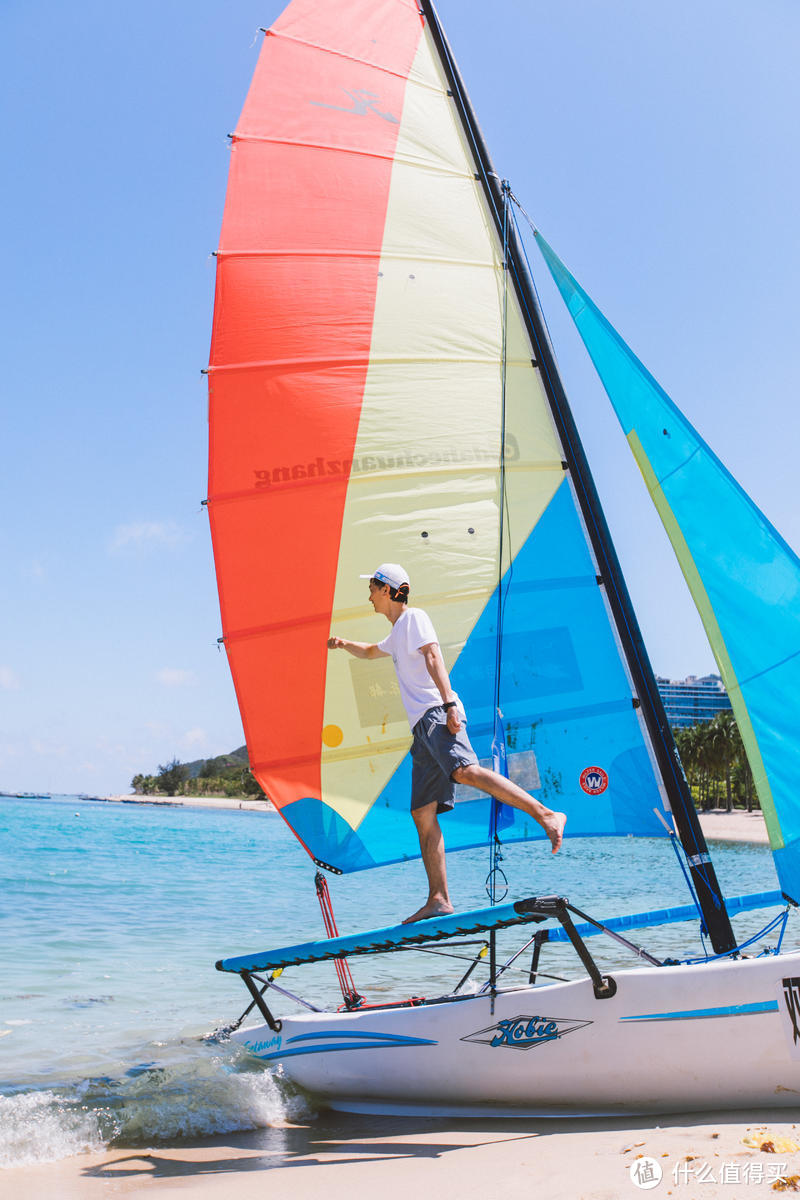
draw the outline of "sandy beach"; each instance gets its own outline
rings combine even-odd
[[[240,1200],[325,1198],[347,1200],[374,1193],[384,1200],[402,1200],[434,1191],[439,1200],[494,1200],[495,1196],[557,1200],[618,1200],[645,1191],[630,1178],[633,1169],[645,1183],[660,1170],[663,1175],[653,1194],[695,1200],[738,1200],[800,1189],[800,1152],[799,1111],[685,1114],[670,1117],[428,1122],[424,1120],[323,1115],[315,1123],[284,1126],[185,1144],[83,1155],[55,1164],[13,1169],[0,1175],[0,1193],[21,1200],[87,1200],[144,1195],[219,1200],[233,1196]]]
[[[699,814],[700,825],[707,840],[712,840],[768,844],[768,836],[763,816],[760,810],[749,813],[739,809],[729,813],[724,810],[719,809]]]
[[[701,827],[707,839],[713,840],[762,843],[767,845],[768,839],[762,813],[758,810],[748,814],[741,809],[728,813],[721,809],[699,814]],[[126,794],[92,797],[92,799],[112,803],[137,803],[159,805],[184,806],[214,809],[238,809],[250,811],[276,811],[270,801],[220,797],[168,796],[149,796]]]
[[[215,809],[240,809],[246,811],[275,812],[275,808],[269,800],[207,796],[200,797],[192,796],[170,796],[136,795],[128,793],[89,797],[96,802],[146,804],[160,806],[182,806]]]

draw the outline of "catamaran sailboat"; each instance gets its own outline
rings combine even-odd
[[[704,841],[534,291],[511,189],[495,171],[431,0],[294,0],[267,34],[245,107],[232,138],[230,176],[220,244],[210,366],[210,516],[225,644],[255,775],[314,864],[328,938],[222,960],[216,966],[242,977],[256,1022],[233,1035],[327,1105],[356,1111],[559,1113],[796,1104],[800,1093],[800,954],[741,955],[729,913],[759,906],[787,910],[800,896],[798,746],[792,713],[800,687],[800,563],[538,234],[539,245],[619,417],[703,619],[747,749],[773,849],[781,890],[725,899]],[[327,636],[368,637],[361,573],[383,559],[404,563],[413,579],[413,602],[430,611],[478,753],[569,818],[569,836],[677,836],[683,849],[692,902],[681,909],[596,918],[560,896],[526,896],[478,910],[344,936],[335,931],[323,872],[346,875],[419,856],[410,812],[410,736],[389,661],[328,656]],[[476,937],[482,945],[466,975],[488,974],[468,993],[461,978],[445,996],[367,1006],[351,984],[349,958]],[[544,836],[524,814],[466,792],[444,826],[448,853]],[[344,1005],[278,1017],[273,1010],[281,971],[324,959],[336,963]],[[666,962],[627,941],[630,928],[699,919],[714,949],[703,961]],[[559,940],[572,943],[584,975],[568,982],[543,982],[540,955]],[[531,953],[529,978],[517,987],[497,951],[497,931],[514,927]],[[593,935],[611,936],[639,955],[632,969],[603,971]]]

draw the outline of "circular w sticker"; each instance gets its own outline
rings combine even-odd
[[[605,770],[596,766],[591,766],[583,770],[580,776],[580,785],[583,791],[590,795],[598,795],[604,792],[608,786],[608,776]]]

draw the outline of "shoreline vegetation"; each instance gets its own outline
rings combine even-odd
[[[241,801],[259,801],[271,805],[251,771],[246,746],[241,746],[230,753],[182,764],[177,758],[159,767],[155,775],[136,774],[130,783],[136,797],[163,797],[174,802],[183,797],[196,799],[211,798]]]
[[[686,727],[675,727],[672,731],[681,762],[694,799],[701,811],[708,811],[723,805],[731,813],[739,803],[749,813],[759,808],[753,777],[739,728],[731,710],[725,710],[718,713],[713,719]]]
[[[722,711],[711,720],[672,730],[705,837],[719,840],[764,842],[768,840],[741,734],[732,711]],[[246,745],[227,754],[183,764],[176,757],[150,775],[136,774],[130,782],[134,795],[114,795],[94,798],[110,801],[159,803],[203,807],[251,809],[255,811],[276,811],[251,771]],[[717,819],[722,814],[730,819],[724,823]]]

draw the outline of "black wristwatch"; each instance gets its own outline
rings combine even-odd
[[[443,708],[445,711],[449,709],[457,707],[457,703],[455,700],[447,702],[443,703]]]

